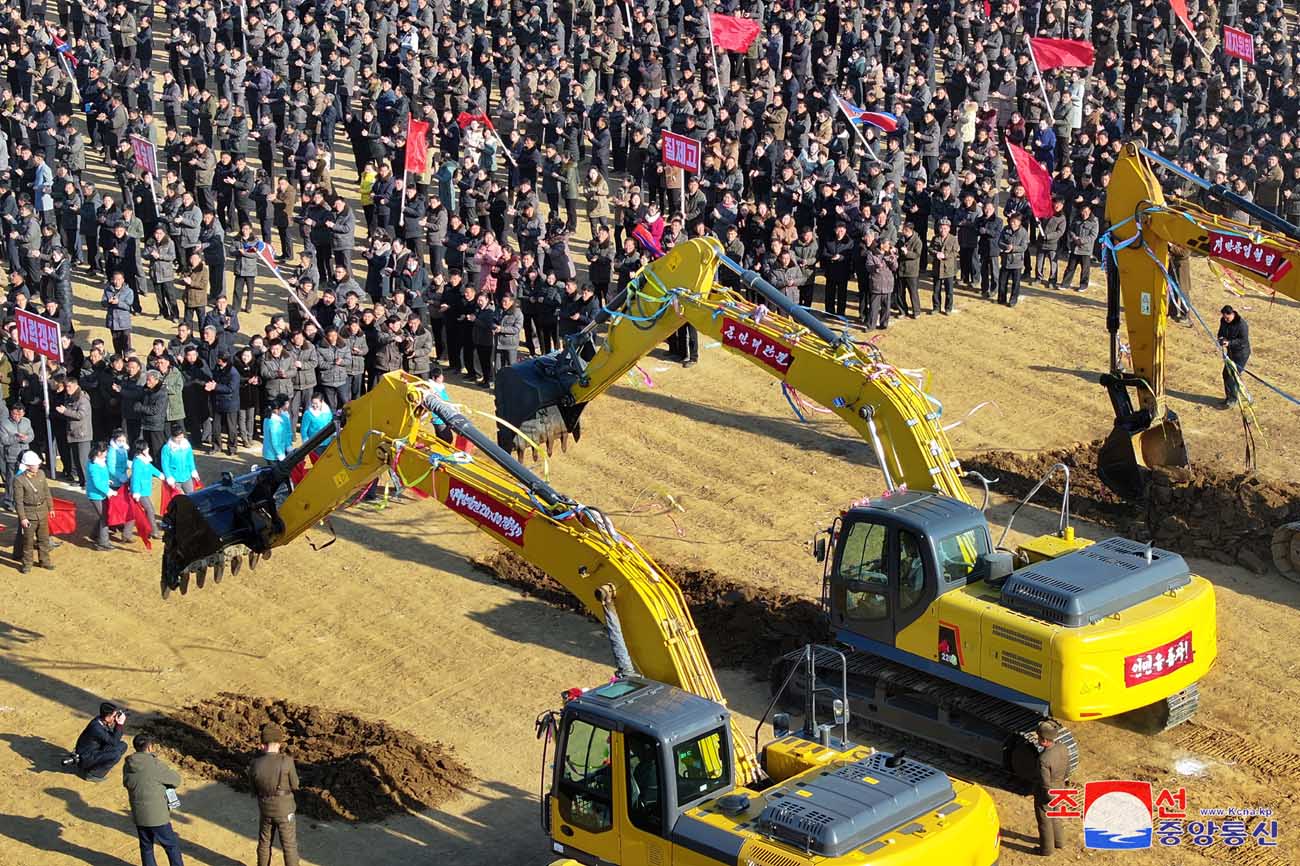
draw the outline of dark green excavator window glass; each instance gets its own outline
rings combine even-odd
[[[726,740],[724,729],[719,729],[673,747],[673,754],[679,807],[687,806],[713,793],[730,786],[730,754],[725,752]]]
[[[844,613],[847,618],[868,621],[886,619],[889,615],[888,599],[887,528],[878,524],[858,521],[847,528],[839,564],[838,580],[844,588]]]
[[[575,717],[570,720],[563,754],[558,797],[560,812],[564,820],[587,832],[603,832],[612,828],[612,810],[611,735],[609,730],[594,725],[580,718]]]

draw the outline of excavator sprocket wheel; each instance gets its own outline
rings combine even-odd
[[[1273,562],[1283,576],[1291,581],[1300,582],[1300,522],[1293,522],[1279,526],[1273,533],[1271,549]]]

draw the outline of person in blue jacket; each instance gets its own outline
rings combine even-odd
[[[130,492],[133,499],[139,504],[151,526],[151,538],[161,537],[152,500],[153,484],[154,480],[163,478],[162,472],[154,466],[148,444],[145,440],[141,439],[134,444],[130,472]],[[123,530],[124,540],[129,541],[134,537],[135,520],[128,520]]]
[[[194,459],[192,447],[186,435],[184,425],[174,424],[171,429],[171,437],[162,449],[161,461],[164,483],[174,488],[178,488],[188,495],[195,492],[195,483],[199,478]]]
[[[107,501],[112,492],[111,478],[107,463],[108,450],[104,444],[97,443],[92,447],[86,475],[87,479],[86,492],[92,508],[96,515],[95,529],[92,538],[96,550],[106,551],[113,549],[110,544],[107,511]]]
[[[331,425],[333,418],[333,414],[321,393],[314,393],[308,407],[302,418],[300,432],[304,442],[326,427]],[[333,439],[332,435],[315,450],[313,457],[322,453]]]
[[[264,422],[263,429],[263,458],[271,463],[284,459],[290,450],[293,438],[293,428],[288,409],[289,399],[285,394],[276,398]]]
[[[127,482],[130,462],[129,448],[125,431],[119,428],[112,432],[107,450],[106,463],[109,474],[111,490],[115,491]]]

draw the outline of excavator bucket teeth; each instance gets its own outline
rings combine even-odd
[[[1097,469],[1098,475],[1105,485],[1123,499],[1140,500],[1145,498],[1149,484],[1152,467],[1185,466],[1188,460],[1185,442],[1179,420],[1168,418],[1135,434],[1123,426],[1114,427],[1099,451]]]
[[[276,477],[264,468],[242,476],[224,479],[190,495],[174,497],[161,523],[164,530],[163,581],[184,592],[184,578],[202,575],[201,587],[206,580],[208,567],[218,567],[230,556],[252,551],[269,557],[269,540],[282,526],[278,514]]]
[[[1274,564],[1282,575],[1291,581],[1300,582],[1300,522],[1293,522],[1278,527],[1274,532],[1272,539],[1271,551]]]

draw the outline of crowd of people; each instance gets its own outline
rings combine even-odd
[[[1293,75],[1297,49],[1280,0],[1189,0],[1191,28],[1156,0],[952,0],[891,4],[645,0],[440,0],[279,3],[60,1],[43,17],[22,1],[1,22],[0,210],[8,277],[0,376],[9,405],[0,426],[5,505],[14,504],[22,475],[44,464],[53,478],[83,486],[100,515],[95,544],[108,547],[106,500],[125,484],[143,505],[158,482],[182,489],[198,480],[191,452],[259,447],[268,460],[284,455],[302,430],[394,370],[491,386],[495,372],[524,353],[547,353],[583,329],[652,256],[684,239],[708,234],[798,303],[872,328],[989,299],[1015,308],[1026,284],[1086,292],[1105,223],[1104,190],[1122,141],[1130,137],[1270,210],[1300,220],[1300,162],[1293,156],[1300,97]],[[1006,157],[1006,142],[1026,146],[1052,175],[1053,215],[1036,219]],[[1091,41],[1094,66],[1037,72],[1027,35]],[[15,311],[32,310],[61,323],[63,360],[55,363],[17,345]],[[710,11],[756,19],[760,33],[745,52],[713,51]],[[688,175],[662,162],[659,140],[667,130],[701,142],[701,171]],[[1256,62],[1243,68],[1218,49],[1222,24],[1248,26],[1256,35]],[[850,125],[837,99],[894,115],[896,130]],[[156,146],[157,177],[139,166],[138,139]],[[683,364],[697,360],[695,340],[673,342]],[[92,314],[107,336],[85,339]],[[142,340],[144,321],[169,336]],[[95,288],[74,296],[74,279]]]

